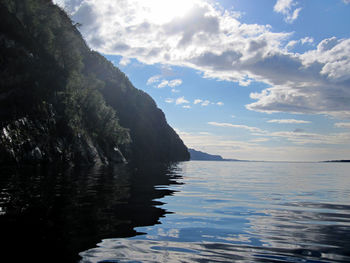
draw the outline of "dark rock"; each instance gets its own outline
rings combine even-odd
[[[112,162],[117,163],[127,163],[127,162],[121,151],[116,147],[115,146],[111,152],[111,154],[110,158]]]
[[[32,151],[31,155],[34,161],[38,162],[42,161],[43,157],[43,155],[39,147],[35,147]]]
[[[125,155],[129,160],[156,161],[167,162],[189,160],[189,154],[187,148],[177,134],[168,124],[164,114],[149,95],[135,87],[121,71],[99,54],[90,49],[68,15],[61,9],[48,0],[36,0],[34,1],[2,1],[0,5],[0,83],[0,163],[9,162],[32,162],[36,163],[49,162],[68,162],[74,164],[91,164],[126,163]]]

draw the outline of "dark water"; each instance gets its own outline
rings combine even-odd
[[[163,209],[155,206],[162,203],[154,200],[172,194],[173,190],[165,189],[155,189],[156,184],[168,185],[176,183],[177,175],[173,173],[171,166],[157,165],[147,165],[136,168],[121,166],[106,168],[101,167],[64,169],[55,167],[26,167],[21,169],[9,168],[0,168],[0,253],[1,258],[9,257],[11,262],[78,262],[80,258],[78,253],[94,246],[104,238],[113,237],[130,237],[139,234],[133,229],[137,226],[145,226],[159,223],[159,218],[168,213]]]
[[[337,163],[248,163],[226,162],[187,162],[171,167],[150,165],[136,169],[124,167],[64,170],[39,168],[17,172],[4,169],[0,181],[0,199],[1,253],[10,255],[15,259],[33,259],[44,262],[173,262],[350,262],[350,165]]]

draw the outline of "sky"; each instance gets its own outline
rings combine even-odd
[[[177,132],[188,147],[229,158],[249,160],[288,161],[316,161],[342,159],[350,159],[350,0],[147,0],[53,0],[69,13],[73,21],[81,24],[79,29],[89,46],[103,55],[126,74],[135,87],[150,94],[165,114],[168,122]]]

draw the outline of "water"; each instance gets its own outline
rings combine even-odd
[[[95,248],[81,253],[84,262],[99,262],[103,261],[120,262],[287,262],[350,262],[350,190],[349,165],[345,164],[265,163],[202,162],[190,162],[180,165],[177,172],[182,176],[181,185],[171,186],[170,189],[176,191],[174,195],[164,197],[161,201],[166,203],[162,208],[173,212],[160,220],[161,225],[135,229],[147,235],[126,239],[105,239]]]
[[[12,167],[0,167],[0,258],[10,258],[9,262],[79,262],[79,252],[95,246],[101,240],[108,237],[131,237],[139,234],[133,229],[137,226],[153,225],[159,223],[159,218],[167,214],[164,209],[156,207],[160,202],[153,200],[172,194],[172,190],[166,189],[155,189],[156,184],[168,185],[176,183],[177,175],[172,173],[172,167],[161,165],[149,165],[136,168],[121,166],[111,167],[73,168],[51,167],[24,167],[20,169]]]
[[[26,254],[26,259],[37,257],[48,249],[47,258],[50,263],[64,254],[64,259],[56,262],[78,261],[80,254],[80,263],[110,262],[350,262],[350,184],[349,163],[276,163],[242,162],[198,162],[192,161],[169,167],[150,166],[137,169],[124,168],[66,171],[58,177],[57,172],[31,171],[27,177],[20,173],[7,172],[1,181],[0,204],[0,226],[5,226],[7,248]]]

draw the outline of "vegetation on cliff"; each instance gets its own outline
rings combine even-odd
[[[189,159],[187,148],[175,132],[167,123],[164,115],[150,96],[134,87],[124,74],[98,53],[90,50],[78,30],[66,13],[49,0],[0,0],[0,15],[2,19],[0,26],[0,161],[48,161],[63,160],[86,163],[118,161],[124,160],[123,155],[132,160],[176,161]]]

